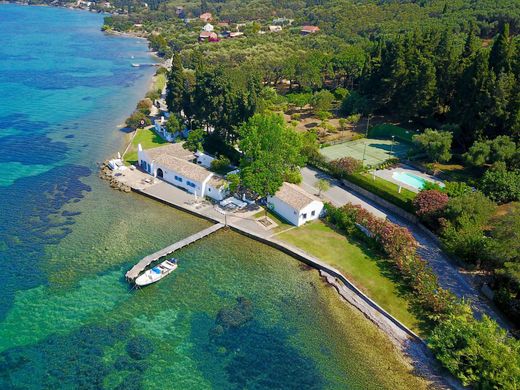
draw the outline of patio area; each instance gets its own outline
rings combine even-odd
[[[401,165],[395,168],[371,171],[371,174],[375,176],[393,183],[414,192],[418,193],[427,182],[438,184],[440,187],[444,187],[444,183],[436,177],[422,172],[416,169],[406,165]]]

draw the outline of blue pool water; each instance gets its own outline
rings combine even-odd
[[[423,178],[413,174],[405,172],[393,172],[392,177],[396,180],[419,190],[423,188],[427,181],[427,180]]]

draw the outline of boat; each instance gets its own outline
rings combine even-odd
[[[158,281],[165,277],[174,271],[178,267],[177,263],[177,259],[171,258],[148,270],[136,278],[135,285],[140,287],[144,286],[149,285]]]
[[[140,67],[141,65],[137,63],[132,63],[131,66],[134,67]]]

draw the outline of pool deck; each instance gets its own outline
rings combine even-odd
[[[442,181],[435,177],[420,171],[407,165],[402,164],[395,168],[379,170],[372,171],[371,174],[400,186],[416,193],[420,192],[420,189],[397,180],[393,176],[394,173],[408,173],[419,177],[424,179],[424,180],[442,185],[443,183]]]

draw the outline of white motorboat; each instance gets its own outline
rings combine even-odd
[[[146,271],[135,279],[135,284],[140,287],[148,285],[156,282],[168,275],[176,269],[178,265],[176,259],[172,258],[164,261],[158,265]]]

